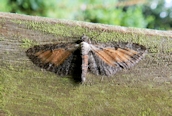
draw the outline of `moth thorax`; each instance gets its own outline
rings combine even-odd
[[[83,35],[81,38],[82,41],[84,42],[91,43],[91,42],[88,36]]]
[[[83,55],[87,55],[91,49],[89,44],[86,42],[81,42],[81,54]]]

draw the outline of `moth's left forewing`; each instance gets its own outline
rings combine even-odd
[[[26,54],[30,59],[33,63],[40,67],[45,69],[56,73],[62,75],[66,75],[70,73],[73,69],[72,67],[75,67],[69,62],[74,62],[75,58],[74,57],[78,54],[74,54],[74,52],[78,47],[78,45],[74,43],[69,43],[67,44],[51,44],[41,45],[37,45],[33,47],[28,49],[26,52]]]

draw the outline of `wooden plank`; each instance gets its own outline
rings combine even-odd
[[[148,53],[146,57],[137,65],[133,68],[129,70],[125,70],[118,73],[111,78],[109,83],[104,76],[105,81],[103,83],[99,83],[96,78],[98,77],[93,75],[88,75],[88,79],[95,84],[90,90],[88,85],[87,92],[94,94],[93,90],[96,91],[100,85],[103,87],[112,87],[111,84],[118,88],[124,89],[126,85],[129,88],[125,90],[138,91],[140,95],[145,95],[153,90],[148,87],[152,87],[158,88],[158,91],[164,91],[167,93],[163,93],[167,98],[170,93],[172,78],[172,31],[165,31],[145,29],[135,28],[131,28],[116,26],[90,23],[77,21],[66,20],[62,20],[42,17],[22,15],[10,13],[4,13],[0,12],[0,66],[1,64],[0,72],[0,78],[2,81],[3,91],[1,95],[3,98],[3,110],[4,110],[16,115],[34,114],[35,115],[50,115],[45,112],[45,105],[49,109],[48,112],[49,113],[56,110],[62,113],[59,114],[67,114],[69,113],[61,111],[54,103],[61,102],[56,99],[56,97],[60,97],[62,99],[61,95],[51,93],[51,91],[55,91],[59,90],[61,94],[65,94],[67,98],[68,91],[72,91],[73,86],[74,84],[69,80],[64,80],[60,78],[56,75],[52,73],[42,70],[34,65],[26,56],[25,51],[30,47],[36,44],[43,44],[61,42],[67,43],[78,39],[84,34],[90,37],[97,41],[102,42],[116,41],[135,42],[143,45],[148,48]],[[24,104],[22,103],[31,99],[37,99],[46,100],[44,106],[40,106],[41,102],[35,103],[36,101]],[[145,93],[141,94],[139,89],[144,87],[149,88]],[[37,96],[43,96],[47,93],[48,97],[46,99],[40,98]],[[84,87],[76,91],[81,93],[85,91]],[[23,99],[14,95],[23,96],[28,96],[28,98]],[[67,87],[67,90],[61,91],[58,88],[62,89]],[[110,89],[108,94],[113,93],[113,89]],[[17,106],[22,108],[17,111]],[[59,107],[63,107],[63,105],[59,103]],[[136,86],[135,90],[131,89]],[[169,107],[166,104],[165,108]],[[45,92],[41,91],[45,89]],[[104,97],[108,97],[105,94]],[[50,104],[47,104],[49,100]],[[34,107],[30,107],[31,104]],[[142,107],[146,108],[146,105]],[[111,94],[110,98],[113,97]],[[35,86],[37,88],[34,90]],[[120,93],[120,91],[115,91]],[[12,95],[14,97],[9,97]],[[155,111],[159,109],[154,109]],[[56,96],[54,99],[54,95]],[[83,99],[82,97],[79,99]],[[160,95],[161,98],[161,92]]]

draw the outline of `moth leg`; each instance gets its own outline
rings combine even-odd
[[[101,76],[100,82],[102,82],[104,80],[104,76]]]

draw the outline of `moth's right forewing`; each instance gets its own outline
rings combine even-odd
[[[126,43],[118,44],[120,45],[109,43],[111,44],[104,44],[92,45],[92,51],[90,54],[91,57],[88,59],[90,59],[89,62],[91,62],[89,66],[90,66],[90,70],[94,73],[97,74],[97,73],[101,75],[111,75],[117,73],[115,72],[124,68],[129,68],[133,66],[141,60],[141,59],[146,53],[147,52],[145,47],[141,45],[133,43]]]

